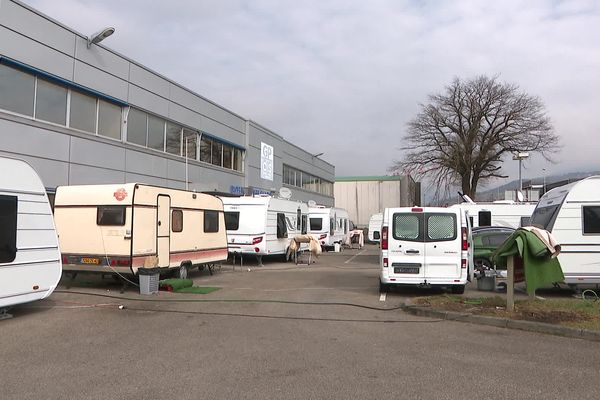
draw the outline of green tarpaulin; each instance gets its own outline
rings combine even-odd
[[[542,287],[550,285],[556,282],[560,282],[564,281],[564,276],[558,258],[550,258],[550,252],[545,244],[534,234],[528,231],[522,229],[518,229],[497,249],[494,255],[494,261],[496,266],[506,268],[508,256],[517,256],[522,258],[525,272],[525,279],[527,291],[530,295],[534,294],[536,289]]]

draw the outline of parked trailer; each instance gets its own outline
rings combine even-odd
[[[257,196],[223,197],[226,224],[228,239],[228,250],[230,254],[255,255],[261,265],[263,256],[280,255],[286,255],[291,240],[296,236],[307,233],[307,226],[308,206],[304,203],[297,201],[273,197],[268,195],[255,195]],[[301,243],[299,250],[308,250],[308,243]]]
[[[502,226],[516,228],[529,225],[530,218],[537,204],[529,203],[499,202],[489,203],[469,203],[465,202],[451,206],[460,208],[467,211],[473,227],[496,226]]]
[[[0,197],[0,319],[7,317],[6,309],[12,306],[46,298],[54,291],[61,277],[61,262],[57,236],[50,206],[43,183],[33,168],[24,161],[10,158],[0,157]]]
[[[309,228],[308,233],[312,235],[318,240],[322,247],[332,249],[336,243],[340,245],[346,243],[350,228],[350,222],[348,213],[345,209],[332,207],[318,206],[313,207],[309,207]]]
[[[72,272],[87,271],[122,274],[137,274],[139,267],[158,267],[161,274],[174,270],[180,278],[187,277],[189,267],[217,263],[227,259],[227,242],[222,202],[219,198],[211,195],[134,183],[124,184],[65,186],[57,188],[55,200],[55,219],[62,252],[63,270]]]
[[[540,199],[531,219],[531,224],[551,232],[561,246],[561,251],[558,257],[565,277],[565,283],[576,288],[580,285],[600,285],[600,176],[593,176],[582,180],[550,190]]]
[[[378,243],[380,242],[380,233],[383,220],[383,213],[376,213],[371,216],[369,220],[368,231],[368,241]]]

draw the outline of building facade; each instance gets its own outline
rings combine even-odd
[[[215,103],[138,63],[100,44],[89,44],[87,37],[42,14],[36,10],[16,0],[0,0],[0,155],[25,159],[35,168],[50,191],[60,185],[139,182],[169,187],[225,194],[272,193],[282,187],[290,188],[294,199],[333,205],[334,166],[291,143],[272,131]]]
[[[346,209],[351,219],[358,228],[367,228],[371,215],[382,212],[385,208],[394,207],[401,207],[417,205],[421,204],[420,184],[416,182],[409,176],[356,176],[352,177],[337,177],[334,184],[335,206]]]

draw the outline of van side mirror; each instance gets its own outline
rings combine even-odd
[[[373,236],[373,238],[379,240],[380,238],[380,232],[378,231],[374,231]]]

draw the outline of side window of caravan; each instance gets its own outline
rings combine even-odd
[[[491,226],[492,222],[492,216],[490,211],[479,211],[478,216],[478,226],[480,227]]]
[[[0,198],[0,263],[11,263],[16,257],[17,216],[17,196],[6,196],[2,195]]]
[[[301,234],[307,234],[307,231],[308,219],[307,215],[302,215],[301,218]]]
[[[300,208],[298,208],[297,211],[297,230],[301,230],[302,228],[302,216]]]
[[[392,230],[394,239],[399,240],[418,241],[422,241],[422,231],[421,227],[423,222],[423,214],[415,214],[397,213],[393,215],[393,223]]]
[[[284,213],[277,213],[277,238],[287,238],[288,236],[287,226],[286,222],[286,218]]]
[[[181,210],[173,210],[172,212],[172,216],[171,220],[172,226],[171,228],[173,233],[182,232],[183,230],[183,211]]]
[[[219,232],[219,212],[217,211],[209,210],[205,210],[204,213],[204,232],[209,233]]]
[[[452,214],[432,214],[427,216],[427,239],[430,241],[437,241],[454,240],[457,234],[456,221],[456,215]]]
[[[552,231],[553,226],[561,206],[560,204],[555,204],[557,205],[541,208],[537,207],[534,211],[532,215],[530,223],[533,226],[544,229],[548,231]]]
[[[310,225],[310,230],[313,231],[318,231],[322,230],[323,220],[322,218],[318,217],[316,218],[311,218],[309,219]]]
[[[225,212],[225,220],[226,230],[236,231],[239,229],[239,225],[240,213],[238,212]]]
[[[125,214],[126,208],[123,206],[97,206],[97,225],[104,226],[121,226],[125,225]]]
[[[333,235],[335,230],[335,219],[331,218],[333,219],[330,219],[330,235]]]
[[[583,234],[600,234],[600,206],[583,206]]]

